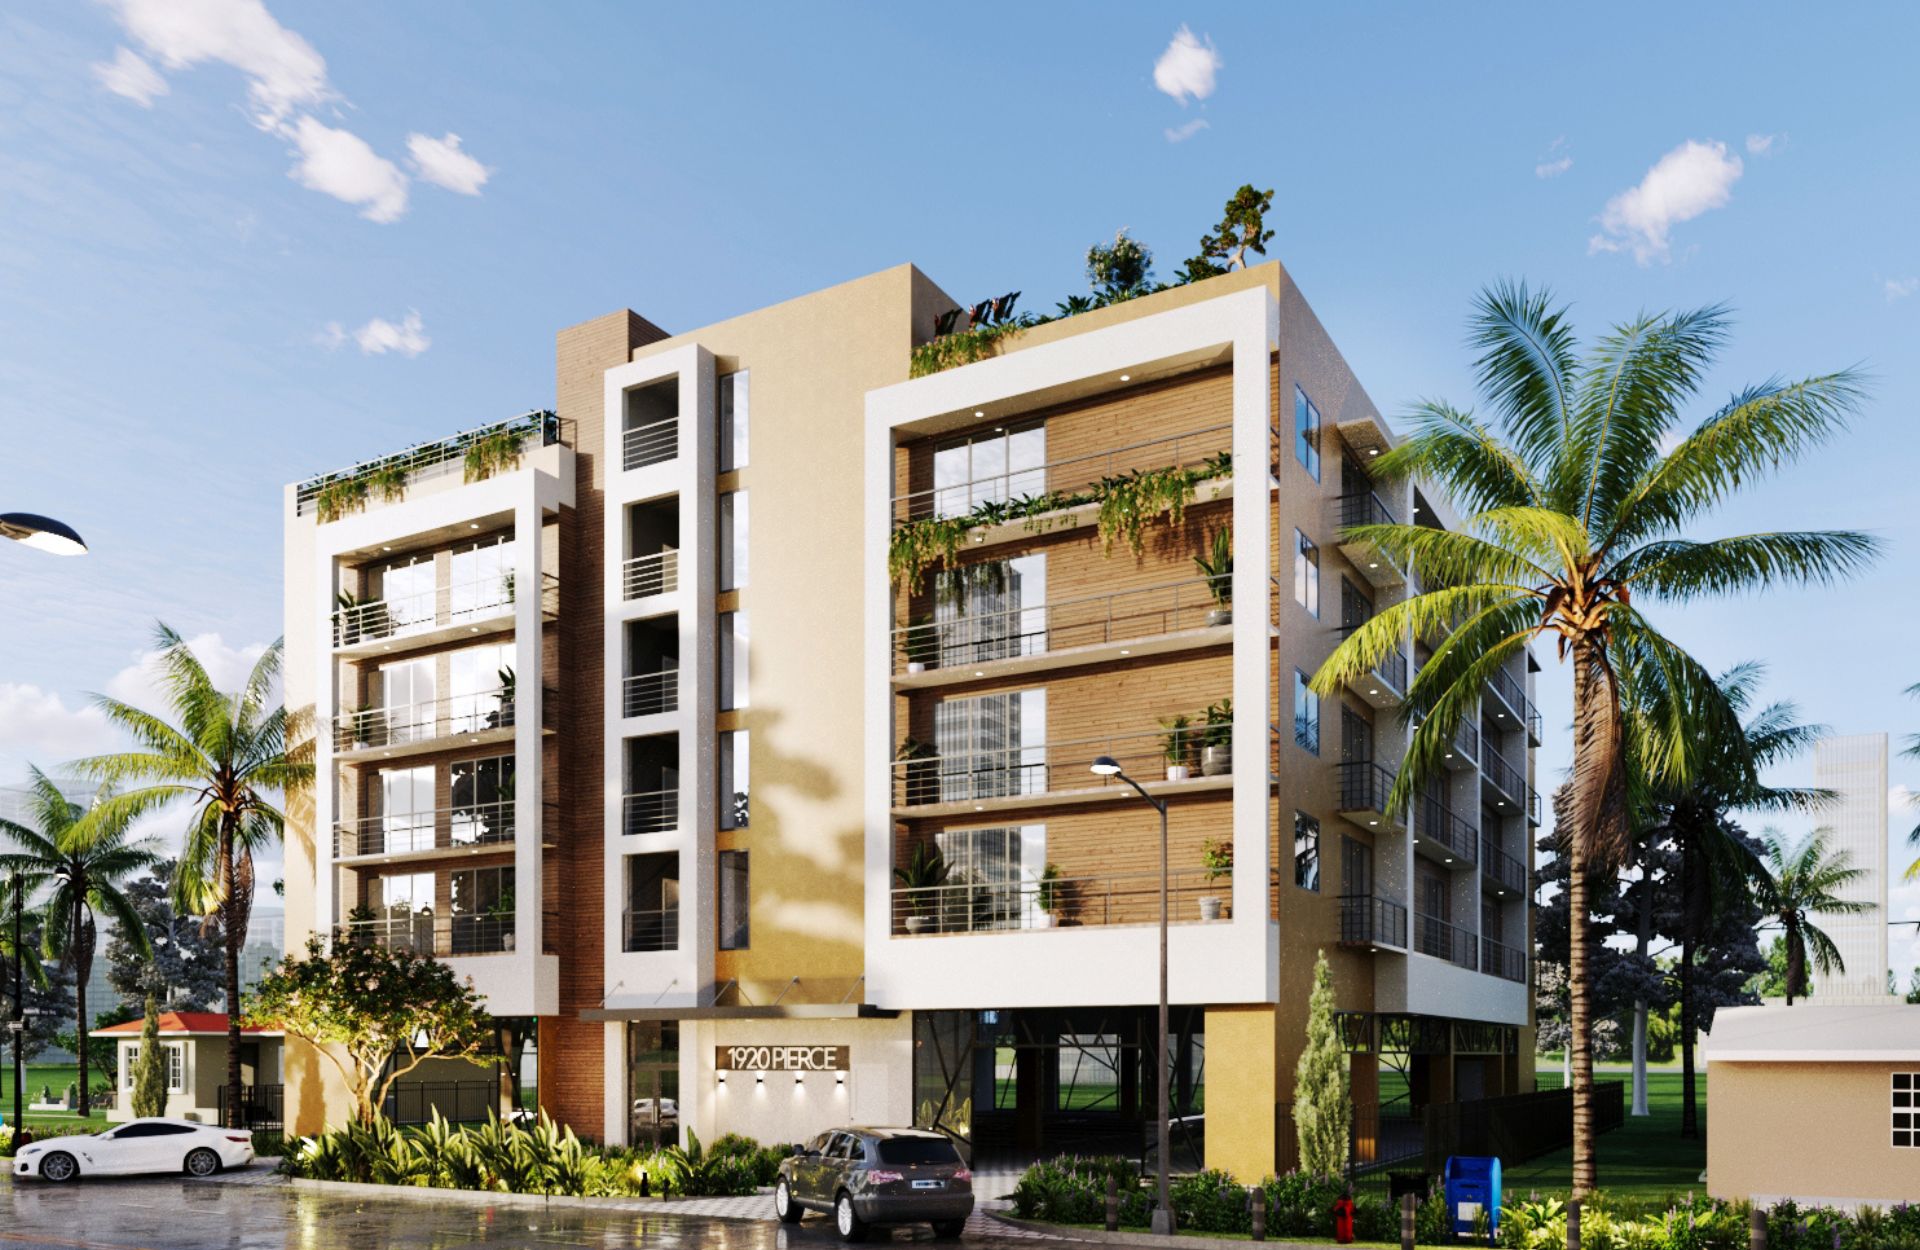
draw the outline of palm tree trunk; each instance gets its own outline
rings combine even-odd
[[[76,896],[73,912],[73,930],[71,938],[77,982],[75,998],[76,1010],[76,1041],[78,1072],[78,1113],[83,1119],[90,1115],[88,1044],[88,1023],[86,999],[86,986],[90,976],[92,957],[91,945],[88,941],[84,920],[85,909]]]
[[[227,1035],[227,1127],[238,1128],[243,1124],[241,1056],[241,1024],[239,970],[240,942],[244,941],[245,921],[237,915],[241,894],[235,872],[232,816],[223,816],[219,850],[222,871],[227,884],[226,895],[222,902],[226,1001],[228,1018]]]
[[[1694,937],[1691,916],[1683,919],[1682,943],[1680,961],[1680,1025],[1683,1066],[1683,1103],[1680,1136],[1694,1140],[1699,1137],[1695,1059],[1695,1039],[1693,1005],[1693,974]]]
[[[1632,1116],[1649,1116],[1647,1081],[1647,1044],[1649,1004],[1644,997],[1634,1003]],[[1652,893],[1649,863],[1653,840],[1651,836],[1643,845],[1641,853],[1641,895],[1636,938],[1636,954],[1642,960],[1646,959],[1650,948],[1652,921]]]
[[[1804,997],[1806,970],[1806,953],[1804,941],[1796,921],[1790,918],[1785,927],[1787,955],[1786,1004],[1792,1006],[1796,993]]]
[[[1593,1072],[1589,1018],[1588,858],[1598,819],[1597,812],[1577,812],[1574,827],[1566,832],[1565,844],[1569,862],[1569,1015],[1573,1112],[1572,1173],[1572,1197],[1584,1198],[1598,1186],[1592,1111]],[[1598,696],[1591,657],[1583,643],[1574,656],[1574,722],[1576,727],[1589,725],[1595,720],[1593,701]],[[1578,778],[1598,769],[1601,762],[1587,757],[1599,747],[1588,734],[1576,732],[1574,774]]]

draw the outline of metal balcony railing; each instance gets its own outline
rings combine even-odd
[[[1482,738],[1481,765],[1482,771],[1494,788],[1518,806],[1523,806],[1530,821],[1538,825],[1540,817],[1540,802],[1538,793],[1528,786],[1521,771],[1504,758],[1490,739]]]
[[[446,438],[418,443],[392,454],[365,461],[340,471],[319,475],[300,484],[296,489],[296,515],[306,515],[318,511],[317,498],[328,485],[365,478],[377,470],[388,472],[396,469],[403,473],[408,486],[424,478],[463,471],[468,451],[476,444],[503,435],[518,435],[523,450],[530,440],[539,446],[567,443],[559,416],[550,410],[535,410],[521,415],[477,427]]]
[[[1083,492],[1104,479],[1141,471],[1195,466],[1231,448],[1232,426],[1224,424],[1107,450],[983,476],[965,482],[940,485],[893,496],[892,514],[895,525],[935,516],[962,516],[983,504],[1008,503],[1028,497],[1042,497],[1050,493],[1068,495]]]
[[[349,940],[441,958],[514,953],[517,947],[515,920],[511,914],[474,914],[442,916],[424,912],[412,915],[350,922],[342,926]]]
[[[1340,943],[1346,945],[1381,945],[1404,949],[1407,945],[1408,913],[1404,906],[1391,900],[1372,895],[1350,894],[1340,896]]]
[[[376,816],[339,822],[334,825],[334,858],[338,860],[366,856],[391,855],[481,847],[510,843],[515,835],[516,803],[511,799]]]
[[[1092,774],[1090,764],[1099,755],[1113,758],[1135,779],[1144,783],[1163,780],[1167,776],[1166,733],[1144,733],[1064,740],[938,755],[930,753],[905,756],[892,761],[894,805],[900,807],[1018,797],[1126,785],[1114,777]],[[1180,751],[1193,777],[1207,775],[1209,747],[1215,776],[1230,772],[1231,727],[1206,728],[1203,724],[1184,731]]]
[[[1497,885],[1524,895],[1528,892],[1527,869],[1523,861],[1501,849],[1491,838],[1483,837],[1481,842],[1482,850],[1482,869],[1488,879]]]
[[[1394,783],[1394,773],[1385,767],[1372,761],[1349,761],[1337,765],[1339,785],[1339,811],[1344,812],[1372,811],[1386,813],[1388,809],[1388,799]]]
[[[1526,696],[1522,684],[1502,667],[1494,670],[1489,680],[1489,685],[1512,712],[1522,720],[1525,730],[1533,741],[1538,742],[1541,736],[1542,720],[1537,708]]]
[[[1421,914],[1414,918],[1414,948],[1420,953],[1443,959],[1469,970],[1476,970],[1478,966],[1478,936],[1441,918]]]
[[[677,458],[678,432],[679,423],[677,417],[628,428],[623,433],[622,465],[624,469],[631,470],[666,462]]]
[[[629,909],[624,912],[623,935],[623,950],[627,952],[656,952],[677,950],[679,914],[678,908],[650,909]]]
[[[517,588],[512,573],[498,577],[434,587],[409,594],[351,603],[336,610],[332,616],[334,646],[345,647],[371,642],[401,639],[442,628],[491,618],[511,611],[517,601]],[[558,612],[558,578],[550,573],[542,576],[541,612],[546,617]]]
[[[1525,954],[1518,949],[1484,938],[1480,940],[1482,972],[1511,981],[1524,983],[1527,978]]]
[[[1477,829],[1474,825],[1456,814],[1437,795],[1423,792],[1417,805],[1416,835],[1422,839],[1430,840],[1450,854],[1459,866],[1469,866],[1475,862],[1476,854]]]
[[[511,727],[515,724],[516,687],[504,685],[490,690],[413,703],[363,708],[342,712],[333,719],[333,744],[336,751],[384,748]]]
[[[679,673],[677,668],[665,668],[654,672],[626,676],[623,687],[623,716],[628,717],[660,714],[676,711]]]
[[[1151,587],[985,613],[974,612],[894,628],[895,672],[955,668],[1087,646],[1154,637],[1207,626],[1209,614],[1218,611],[1205,578],[1198,578]]]
[[[629,835],[671,832],[678,826],[678,788],[624,794],[622,801],[622,831]]]
[[[1340,524],[1343,529],[1366,525],[1388,525],[1397,523],[1391,510],[1372,490],[1339,496]]]
[[[678,549],[669,548],[658,552],[629,559],[622,565],[622,598],[628,600],[674,592],[678,586]]]
[[[1059,926],[1096,926],[1157,923],[1160,913],[1160,873],[1146,872],[1038,880],[949,882],[940,886],[894,889],[891,896],[892,932],[895,936],[1000,932],[1041,929]],[[1186,923],[1225,918],[1231,912],[1232,884],[1230,871],[1213,877],[1203,869],[1178,869],[1167,874],[1169,923]]]
[[[1478,728],[1471,720],[1463,718],[1456,727],[1453,741],[1456,750],[1465,756],[1470,761],[1477,761],[1479,755],[1480,733]]]

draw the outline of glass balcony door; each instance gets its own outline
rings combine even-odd
[[[393,854],[432,849],[435,841],[435,817],[434,808],[435,770],[430,766],[383,771],[379,776],[381,845],[377,853]]]

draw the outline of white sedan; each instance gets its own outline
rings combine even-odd
[[[23,1147],[14,1160],[13,1171],[16,1177],[36,1177],[53,1182],[68,1182],[82,1175],[122,1175],[144,1173],[182,1172],[193,1177],[209,1177],[224,1169],[247,1166],[255,1160],[251,1133],[181,1119],[144,1117],[95,1135],[55,1137]]]

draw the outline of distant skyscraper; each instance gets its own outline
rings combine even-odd
[[[1835,792],[1835,802],[1816,816],[1819,826],[1829,831],[1829,846],[1832,853],[1847,852],[1852,867],[1865,870],[1866,875],[1840,893],[1842,897],[1873,904],[1873,910],[1852,916],[1817,915],[1813,921],[1833,939],[1844,964],[1844,973],[1827,977],[1812,971],[1814,1001],[1845,996],[1885,997],[1887,969],[1888,735],[1877,733],[1823,738],[1814,746],[1814,786]]]

